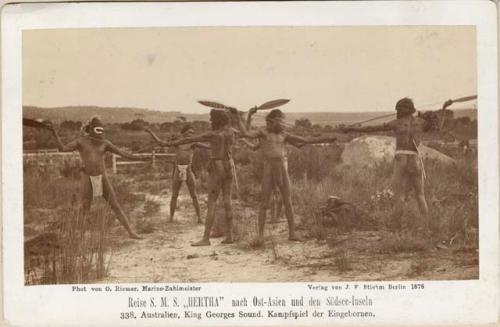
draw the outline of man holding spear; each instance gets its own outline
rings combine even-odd
[[[419,208],[421,214],[424,218],[425,222],[428,228],[430,223],[428,216],[428,207],[425,196],[424,187],[424,183],[426,176],[422,160],[418,151],[418,146],[420,142],[419,136],[423,132],[426,125],[426,121],[413,115],[416,111],[413,101],[408,98],[403,98],[396,103],[396,119],[381,125],[361,127],[344,127],[340,130],[344,132],[363,132],[394,131],[396,138],[396,148],[394,160],[394,165],[393,186],[395,198],[395,203],[392,215],[392,219],[393,227],[398,230],[401,228],[401,218],[403,214],[403,206],[407,193],[409,185],[414,189],[416,198]]]
[[[419,153],[418,148],[421,134],[433,128],[432,124],[425,120],[418,117],[412,116],[416,111],[413,101],[408,98],[403,98],[398,101],[395,106],[396,114],[396,119],[381,125],[361,127],[344,127],[339,130],[346,132],[363,132],[394,131],[396,139],[396,148],[394,160],[393,185],[395,197],[395,203],[392,215],[393,226],[397,229],[401,229],[401,220],[403,213],[404,203],[410,187],[414,189],[420,213],[424,220],[426,229],[430,230],[431,223],[429,215],[429,211],[425,195],[425,184],[426,174],[422,159]],[[440,132],[444,124],[444,116],[446,108],[454,103],[474,100],[478,96],[470,96],[447,101],[443,104],[440,124],[439,125]],[[386,115],[377,118],[387,117]]]
[[[212,131],[203,134],[183,137],[175,141],[163,143],[167,146],[179,146],[185,144],[192,144],[198,142],[207,142],[210,146],[211,157],[208,167],[209,180],[208,183],[208,207],[204,233],[201,240],[190,245],[194,246],[210,246],[210,234],[215,217],[217,199],[222,190],[226,222],[226,237],[221,243],[226,244],[233,243],[232,232],[232,208],[231,197],[234,166],[232,156],[232,148],[237,131],[230,126],[230,117],[227,111],[213,108],[210,112],[210,119]]]
[[[54,126],[50,122],[34,124],[35,120],[23,119],[23,123],[31,126],[42,127],[50,130],[55,137],[57,145],[59,151],[66,152],[79,151],[83,167],[81,168],[82,182],[81,199],[82,197],[82,210],[85,215],[89,212],[93,199],[97,197],[104,197],[116,215],[118,219],[128,232],[130,238],[137,239],[143,238],[132,230],[127,216],[121,207],[116,197],[116,195],[107,175],[104,163],[104,157],[107,151],[121,156],[131,160],[146,160],[146,157],[131,154],[121,150],[103,136],[104,131],[104,127],[101,121],[98,117],[93,117],[85,127],[86,135],[79,137],[68,144],[63,144]]]

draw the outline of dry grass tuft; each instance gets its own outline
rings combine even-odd
[[[349,253],[345,250],[338,250],[334,255],[334,263],[336,268],[341,272],[345,272],[351,270],[352,270],[351,257],[350,259]]]
[[[40,284],[83,283],[98,280],[106,276],[111,262],[110,228],[114,223],[116,218],[104,199],[95,199],[89,213],[85,216],[80,209],[80,182],[79,177],[69,173],[67,177],[60,176],[61,171],[43,171],[26,167],[24,178],[24,198],[25,254],[25,281],[26,285]],[[131,192],[131,183],[126,181],[118,182],[113,177],[116,194],[118,198],[126,208],[136,205],[144,196],[138,195]],[[50,239],[46,235],[52,235]]]

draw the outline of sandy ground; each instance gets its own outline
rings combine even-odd
[[[452,245],[444,245],[424,250],[407,250],[390,252],[393,243],[387,241],[395,237],[387,232],[373,231],[356,231],[337,235],[327,241],[307,240],[303,242],[291,242],[287,240],[287,225],[285,221],[267,225],[269,237],[264,247],[255,249],[251,247],[248,240],[240,240],[234,244],[228,245],[221,244],[222,238],[211,238],[212,245],[205,247],[192,247],[189,243],[199,240],[203,232],[203,225],[197,224],[193,208],[187,190],[183,187],[179,199],[175,222],[167,223],[169,198],[170,194],[166,191],[159,195],[148,195],[146,200],[158,202],[161,208],[148,219],[151,232],[143,235],[144,240],[131,240],[127,238],[124,229],[116,223],[111,234],[112,250],[108,275],[105,279],[100,281],[104,283],[134,282],[273,282],[402,280],[471,279],[478,279],[478,252],[474,249],[468,250]],[[246,211],[244,216],[249,217],[248,226],[255,226],[254,208],[238,208]],[[206,199],[201,195],[202,217],[206,215]],[[138,209],[131,213],[132,220],[139,218],[142,211]],[[399,242],[404,245],[404,240]]]

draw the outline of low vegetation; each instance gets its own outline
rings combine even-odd
[[[301,236],[330,246],[332,261],[330,266],[343,274],[356,269],[356,256],[362,253],[370,255],[397,255],[430,251],[429,246],[418,233],[422,224],[415,201],[409,201],[403,223],[405,233],[393,237],[385,233],[391,226],[390,218],[393,202],[393,194],[391,185],[392,165],[387,163],[368,169],[360,169],[342,166],[340,158],[344,146],[341,142],[326,146],[306,146],[300,149],[290,147],[288,155],[289,169],[293,191],[293,203]],[[79,210],[79,162],[45,163],[24,163],[24,190],[25,280],[27,284],[78,283],[103,279],[113,261],[110,239],[116,219],[102,200],[94,206],[90,216],[84,217]],[[443,143],[436,142],[433,147],[454,157],[458,161],[454,166],[446,167],[430,161],[425,163],[427,172],[426,191],[433,223],[431,227],[441,244],[468,251],[475,251],[478,247],[478,180],[476,163],[458,151],[448,149]],[[237,247],[257,251],[269,245],[274,262],[291,262],[283,259],[275,235],[270,232],[267,244],[256,243],[261,171],[259,154],[239,146],[234,153],[240,188],[235,196],[234,221],[235,238],[238,242]],[[169,164],[155,169],[145,165],[123,171],[120,180],[113,181],[119,199],[127,212],[136,211],[141,218],[131,222],[140,233],[154,233],[156,228],[150,219],[159,214],[159,205],[144,195],[163,196],[171,175]],[[134,151],[149,151],[155,146],[147,134],[113,124],[106,127],[107,134],[113,142]],[[53,139],[44,131],[25,129],[25,149],[54,148]],[[335,196],[352,205],[352,211],[325,222],[325,206],[329,196]],[[207,176],[205,166],[208,160],[208,152],[196,150],[193,166],[202,193],[206,191]],[[178,131],[183,121],[152,125],[164,139]],[[309,135],[328,130],[302,120],[294,127],[296,133]],[[372,233],[370,239],[380,238],[376,246],[369,242],[360,250],[349,235],[359,233]],[[62,138],[67,141],[78,135],[78,122],[63,124]],[[411,265],[408,275],[413,277],[422,273],[427,263]],[[214,232],[220,234],[224,231],[223,221],[218,220]],[[200,132],[209,127],[205,121],[197,127]],[[469,121],[463,118],[457,126],[467,125]],[[223,217],[222,206],[218,206],[218,217]]]

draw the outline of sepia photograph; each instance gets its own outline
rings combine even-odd
[[[52,29],[25,30],[22,34],[22,85],[24,232],[24,276],[26,285],[78,283],[182,282],[298,282],[309,281],[462,280],[479,278],[478,205],[476,28],[472,26],[299,26],[291,27],[193,27]]]
[[[485,324],[499,322],[499,182],[497,9],[491,1],[439,1],[300,1],[53,3],[9,4],[1,11],[2,121],[2,294],[5,324],[15,326],[217,326],[440,325]]]

